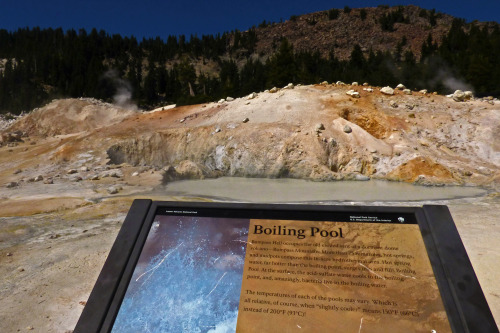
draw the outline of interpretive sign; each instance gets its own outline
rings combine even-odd
[[[498,332],[497,328],[446,206],[398,207],[221,204],[136,201],[132,207],[74,332],[412,332]]]
[[[311,332],[320,327],[326,332],[356,332],[360,327],[369,332],[375,327],[383,327],[386,331],[399,332],[429,332],[434,329],[438,332],[452,332],[445,311],[418,226],[414,224],[371,223],[367,222],[346,223],[334,222],[285,221],[251,221],[242,288],[242,301],[239,308],[238,332],[259,332],[273,328],[278,331],[288,331],[300,328]]]

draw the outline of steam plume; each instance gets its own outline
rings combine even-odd
[[[126,79],[120,78],[117,71],[113,69],[111,69],[104,74],[104,78],[108,79],[109,81],[113,83],[116,88],[116,92],[113,98],[114,103],[119,106],[126,109],[130,110],[134,110],[134,111],[138,109],[137,105],[132,101],[132,94],[133,90],[131,85]]]
[[[464,81],[460,79],[455,77],[449,70],[445,69],[441,69],[437,74],[436,78],[434,79],[438,82],[441,82],[446,88],[450,90],[450,92],[454,92],[456,90],[469,91],[473,91],[473,87]]]

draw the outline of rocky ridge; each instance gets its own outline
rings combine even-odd
[[[347,13],[339,9],[338,19],[329,19],[328,11],[324,11],[302,15],[283,22],[256,29],[258,41],[256,48],[258,53],[271,54],[273,50],[273,45],[279,44],[281,38],[286,38],[293,44],[296,51],[317,50],[325,57],[332,50],[337,58],[344,60],[350,57],[353,45],[359,44],[364,52],[394,50],[396,46],[404,37],[407,41],[403,51],[410,50],[419,58],[422,45],[430,33],[435,42],[440,43],[443,37],[448,33],[453,17],[445,14],[439,15],[436,26],[431,26],[428,18],[419,16],[420,8],[412,5],[408,6],[387,8],[383,6],[367,8],[354,8]],[[379,20],[382,16],[397,10],[399,7],[403,10],[404,16],[408,18],[409,23],[395,23],[393,31],[384,31],[381,27]],[[366,18],[362,20],[361,15],[362,9],[366,14]]]
[[[330,20],[329,11],[323,11],[300,15],[285,19],[281,22],[264,25],[260,25],[255,29],[257,40],[255,48],[255,55],[269,55],[273,53],[282,38],[286,38],[294,47],[295,52],[317,50],[322,56],[328,56],[332,51],[336,58],[344,60],[349,58],[354,45],[358,44],[366,56],[369,51],[393,51],[401,41],[405,41],[402,46],[403,53],[409,50],[418,58],[420,58],[422,45],[430,34],[433,41],[439,45],[444,37],[449,31],[454,17],[443,13],[435,13],[435,25],[431,24],[429,18],[431,11],[412,5],[391,7],[382,5],[377,7],[353,8],[347,11],[338,8],[338,16]],[[400,23],[395,23],[392,30],[383,30],[379,20],[385,15],[389,15],[399,9],[408,22]],[[492,29],[499,24],[495,22],[479,22],[475,21],[470,24],[483,28]]]
[[[323,181],[351,179],[363,180],[374,178],[434,185],[446,184],[496,186],[499,178],[500,153],[498,101],[470,97],[458,100],[456,94],[448,97],[421,92],[408,92],[402,87],[395,89],[327,82],[307,87],[290,85],[236,99],[228,98],[215,103],[158,109],[153,112],[133,112],[93,100],[57,100],[21,118],[2,134],[4,145],[2,155],[9,163],[3,165],[2,178],[10,187],[41,175],[49,183],[58,175],[71,181],[99,180],[104,177],[99,170],[110,165],[124,165],[133,173],[145,168],[151,168],[161,174],[164,181],[232,176],[277,178],[284,177]],[[79,175],[62,175],[66,170],[83,168],[90,170]],[[35,158],[29,151],[39,151]],[[52,170],[44,175],[41,169]],[[30,161],[37,160],[35,168]]]

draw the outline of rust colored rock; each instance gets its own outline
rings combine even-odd
[[[429,182],[450,184],[457,183],[457,180],[449,169],[438,163],[428,158],[417,157],[399,166],[390,172],[386,177],[390,180],[409,182],[416,182],[419,178],[419,176],[424,176]]]

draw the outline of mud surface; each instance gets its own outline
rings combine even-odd
[[[400,182],[392,182],[377,180],[355,181],[316,182],[294,179],[270,179],[227,177],[222,178],[202,180],[188,180],[169,183],[164,187],[157,188],[153,193],[159,195],[163,194],[168,195],[200,196],[223,200],[251,202],[281,203],[292,202],[317,202],[329,204],[341,202],[347,203],[352,202],[387,202],[396,201],[400,202],[442,200],[469,197],[484,196],[489,190],[478,187],[445,186],[441,187],[425,186],[417,186]]]

